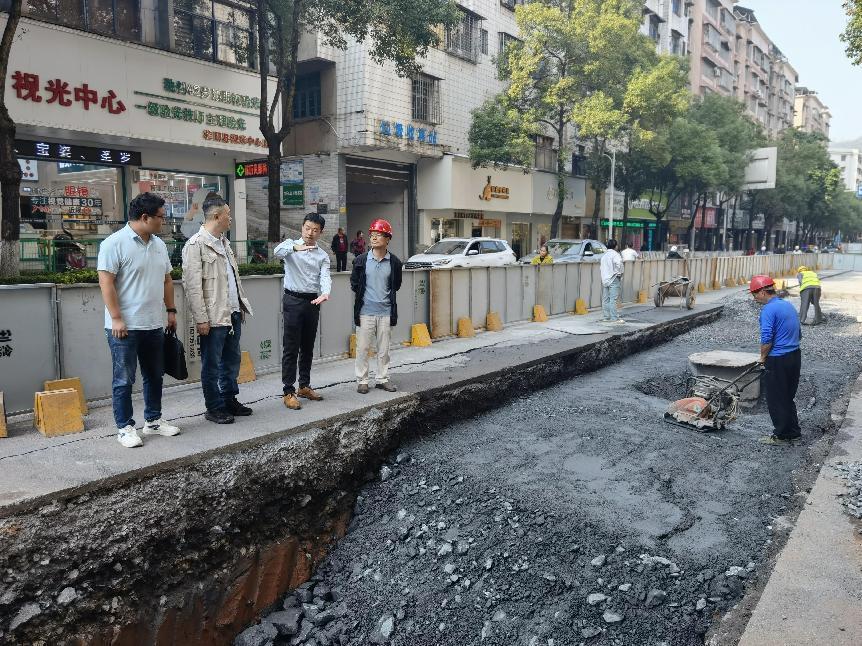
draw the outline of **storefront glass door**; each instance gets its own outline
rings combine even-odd
[[[511,232],[510,243],[511,247],[514,252],[516,257],[519,258],[531,252],[530,245],[530,224],[515,222],[511,224]]]

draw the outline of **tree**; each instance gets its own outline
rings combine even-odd
[[[17,275],[20,255],[19,243],[20,235],[20,209],[19,196],[22,173],[18,163],[14,145],[16,126],[9,113],[5,101],[6,83],[10,53],[22,10],[22,0],[11,0],[5,26],[0,41],[0,191],[2,198],[0,205],[0,277],[6,278]]]
[[[739,194],[743,187],[746,167],[750,161],[752,150],[765,142],[761,128],[748,117],[744,105],[734,98],[710,94],[693,103],[688,116],[694,122],[703,125],[715,133],[722,161],[710,186],[700,186],[701,191],[696,201],[701,203],[701,209],[705,210],[707,199],[707,191],[718,193],[718,208],[723,209],[728,202]],[[689,230],[694,244],[695,209],[692,214]]]
[[[846,0],[843,5],[848,17],[848,22],[840,38],[846,45],[846,52],[851,61],[855,65],[862,65],[862,0]]]
[[[458,12],[452,0],[257,0],[257,52],[261,83],[260,130],[268,145],[268,239],[272,244],[280,240],[281,217],[280,170],[283,142],[291,132],[300,40],[317,31],[331,46],[346,49],[349,38],[361,42],[369,38],[372,44],[370,54],[375,62],[393,61],[398,73],[403,76],[414,74],[420,69],[417,59],[425,56],[429,48],[440,43],[440,26],[452,25],[458,18]],[[270,73],[275,75],[276,85],[270,97]]]
[[[544,132],[554,135],[557,143],[557,203],[551,224],[551,237],[557,237],[564,204],[566,171],[572,137],[578,134],[583,140],[593,138],[599,151],[603,148],[603,141],[617,133],[633,118],[626,100],[635,101],[645,89],[645,82],[650,79],[656,58],[653,41],[639,32],[642,19],[642,3],[637,0],[548,0],[518,6],[515,17],[523,40],[511,44],[504,53],[500,70],[510,82],[506,95],[507,102],[520,116],[522,130],[527,133]],[[637,87],[631,87],[634,78]]]
[[[503,168],[513,165],[529,167],[533,162],[533,145],[521,126],[517,112],[507,107],[505,97],[498,95],[471,112],[472,119],[468,134],[469,152],[473,168],[490,165]]]
[[[793,244],[797,244],[808,239],[818,229],[831,230],[834,213],[833,201],[842,191],[840,170],[830,159],[825,145],[826,140],[822,135],[803,132],[795,129],[788,129],[781,134],[775,143],[778,149],[778,158],[775,189],[756,191],[754,197],[757,211],[763,213],[766,219],[765,228],[769,234],[780,217],[796,222]]]

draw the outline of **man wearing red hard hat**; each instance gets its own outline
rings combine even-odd
[[[369,227],[369,239],[370,251],[359,254],[354,260],[351,276],[351,289],[355,293],[354,320],[357,335],[355,369],[358,384],[357,392],[364,395],[369,392],[369,367],[368,352],[376,336],[377,359],[376,388],[395,393],[397,389],[388,379],[389,359],[390,329],[397,324],[397,309],[396,294],[402,284],[402,262],[387,249],[393,233],[391,224],[383,219],[375,219]]]
[[[773,279],[765,275],[756,275],[751,280],[749,288],[756,302],[763,305],[760,315],[760,361],[765,367],[764,379],[769,413],[774,427],[772,435],[761,438],[761,443],[780,446],[789,445],[802,436],[794,399],[799,383],[801,367],[801,354],[800,350],[801,326],[794,306],[777,296]]]

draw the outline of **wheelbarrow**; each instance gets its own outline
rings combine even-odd
[[[654,303],[657,308],[662,307],[668,298],[680,298],[679,308],[685,307],[690,310],[694,308],[696,296],[695,286],[689,277],[681,276],[669,281],[662,281],[651,286],[657,288],[654,298]]]

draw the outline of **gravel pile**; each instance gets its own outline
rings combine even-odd
[[[238,646],[316,646],[385,644],[405,646],[700,646],[708,630],[760,580],[766,555],[786,537],[786,521],[802,502],[794,476],[809,465],[811,445],[835,427],[831,404],[845,396],[862,365],[859,347],[843,341],[859,334],[858,322],[831,314],[828,325],[806,329],[802,385],[798,399],[804,439],[800,446],[784,449],[759,445],[756,439],[772,430],[766,410],[745,411],[730,429],[719,434],[702,434],[663,423],[662,414],[683,383],[689,353],[711,349],[757,351],[757,307],[743,296],[731,298],[724,319],[598,371],[539,392],[523,393],[496,410],[406,442],[359,494],[349,530],[309,582],[287,597],[282,608],[236,637]],[[840,374],[829,353],[844,345]]]
[[[837,462],[833,466],[838,475],[845,481],[847,489],[845,493],[839,494],[842,506],[849,515],[856,519],[862,519],[862,462]]]

